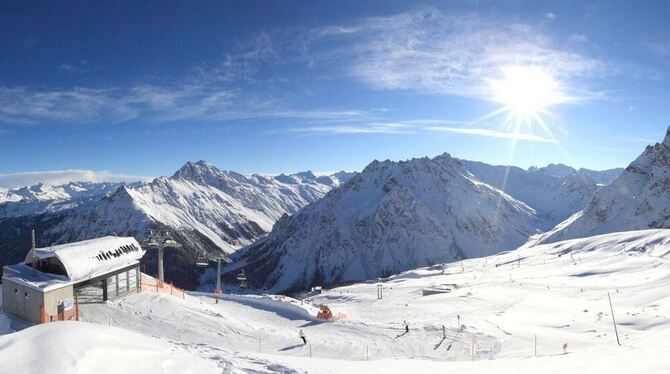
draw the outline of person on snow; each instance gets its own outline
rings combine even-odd
[[[405,328],[405,332],[408,333],[409,331],[409,327],[407,322],[405,321],[403,321]]]
[[[443,339],[446,339],[446,329],[445,325],[442,325]]]
[[[306,343],[306,337],[302,329],[300,329],[299,334],[300,339],[302,339],[303,343],[304,346]]]

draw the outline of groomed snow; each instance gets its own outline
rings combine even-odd
[[[499,372],[506,373],[567,372],[647,373],[666,372],[670,367],[670,358],[665,351],[670,344],[670,266],[670,230],[649,230],[612,234],[520,249],[496,256],[449,264],[443,275],[441,266],[413,270],[392,277],[383,282],[383,299],[377,300],[377,283],[362,283],[328,290],[311,300],[313,306],[324,302],[336,313],[344,313],[346,318],[333,322],[323,323],[272,303],[283,302],[279,297],[268,298],[260,306],[258,297],[220,299],[204,296],[188,296],[183,300],[164,295],[145,293],[128,298],[118,304],[92,305],[82,309],[82,319],[117,326],[176,342],[185,349],[224,367],[230,365],[260,372],[371,373],[438,372]],[[457,288],[446,294],[422,296],[421,289],[456,283]],[[607,297],[609,291],[612,297],[622,346],[617,346]],[[309,344],[304,347],[298,338],[300,328],[305,332]],[[410,332],[404,335],[403,320],[409,321]],[[296,307],[297,301],[285,298],[284,302]],[[537,339],[537,358],[534,351],[535,335]],[[442,335],[442,324],[446,328],[446,340]],[[567,342],[567,355],[561,348]],[[458,327],[459,316],[463,331]]]
[[[388,278],[383,283],[383,299],[377,299],[377,283],[362,283],[332,289],[311,300],[311,305],[328,304],[335,314],[342,313],[347,317],[333,322],[321,322],[313,318],[314,308],[287,297],[225,296],[216,303],[214,296],[186,296],[185,300],[161,294],[142,293],[114,303],[81,306],[82,320],[110,326],[71,322],[42,325],[0,337],[0,360],[11,373],[74,372],[85,373],[166,372],[283,373],[305,372],[314,373],[479,373],[483,372],[508,373],[661,373],[670,370],[670,358],[666,351],[670,343],[670,230],[649,230],[611,234],[530,247],[495,256],[449,264],[443,272],[441,265],[413,270]],[[456,284],[451,293],[423,296],[420,290],[447,284]],[[612,297],[621,345],[617,346],[607,294]],[[297,336],[302,328],[309,342],[304,346]],[[404,333],[403,319],[409,323],[410,333]],[[537,358],[533,347],[537,335]],[[445,324],[446,340],[441,334]],[[567,342],[567,354],[562,348]]]

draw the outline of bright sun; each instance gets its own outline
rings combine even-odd
[[[566,97],[561,92],[558,82],[552,78],[549,74],[540,68],[535,66],[511,66],[502,69],[503,79],[489,81],[494,95],[495,100],[505,105],[505,109],[519,118],[527,118],[536,117],[540,112],[544,112],[550,107],[565,101]]]

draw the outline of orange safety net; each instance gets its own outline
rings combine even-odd
[[[143,273],[141,275],[141,292],[153,292],[167,294],[178,297],[184,299],[184,290],[175,286],[170,283],[166,283],[156,278],[147,275]]]

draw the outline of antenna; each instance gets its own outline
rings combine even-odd
[[[35,231],[33,228],[31,231],[31,246],[32,260],[32,264],[31,262],[33,272],[34,272],[36,267],[35,254],[35,246],[36,248],[35,239]]]

